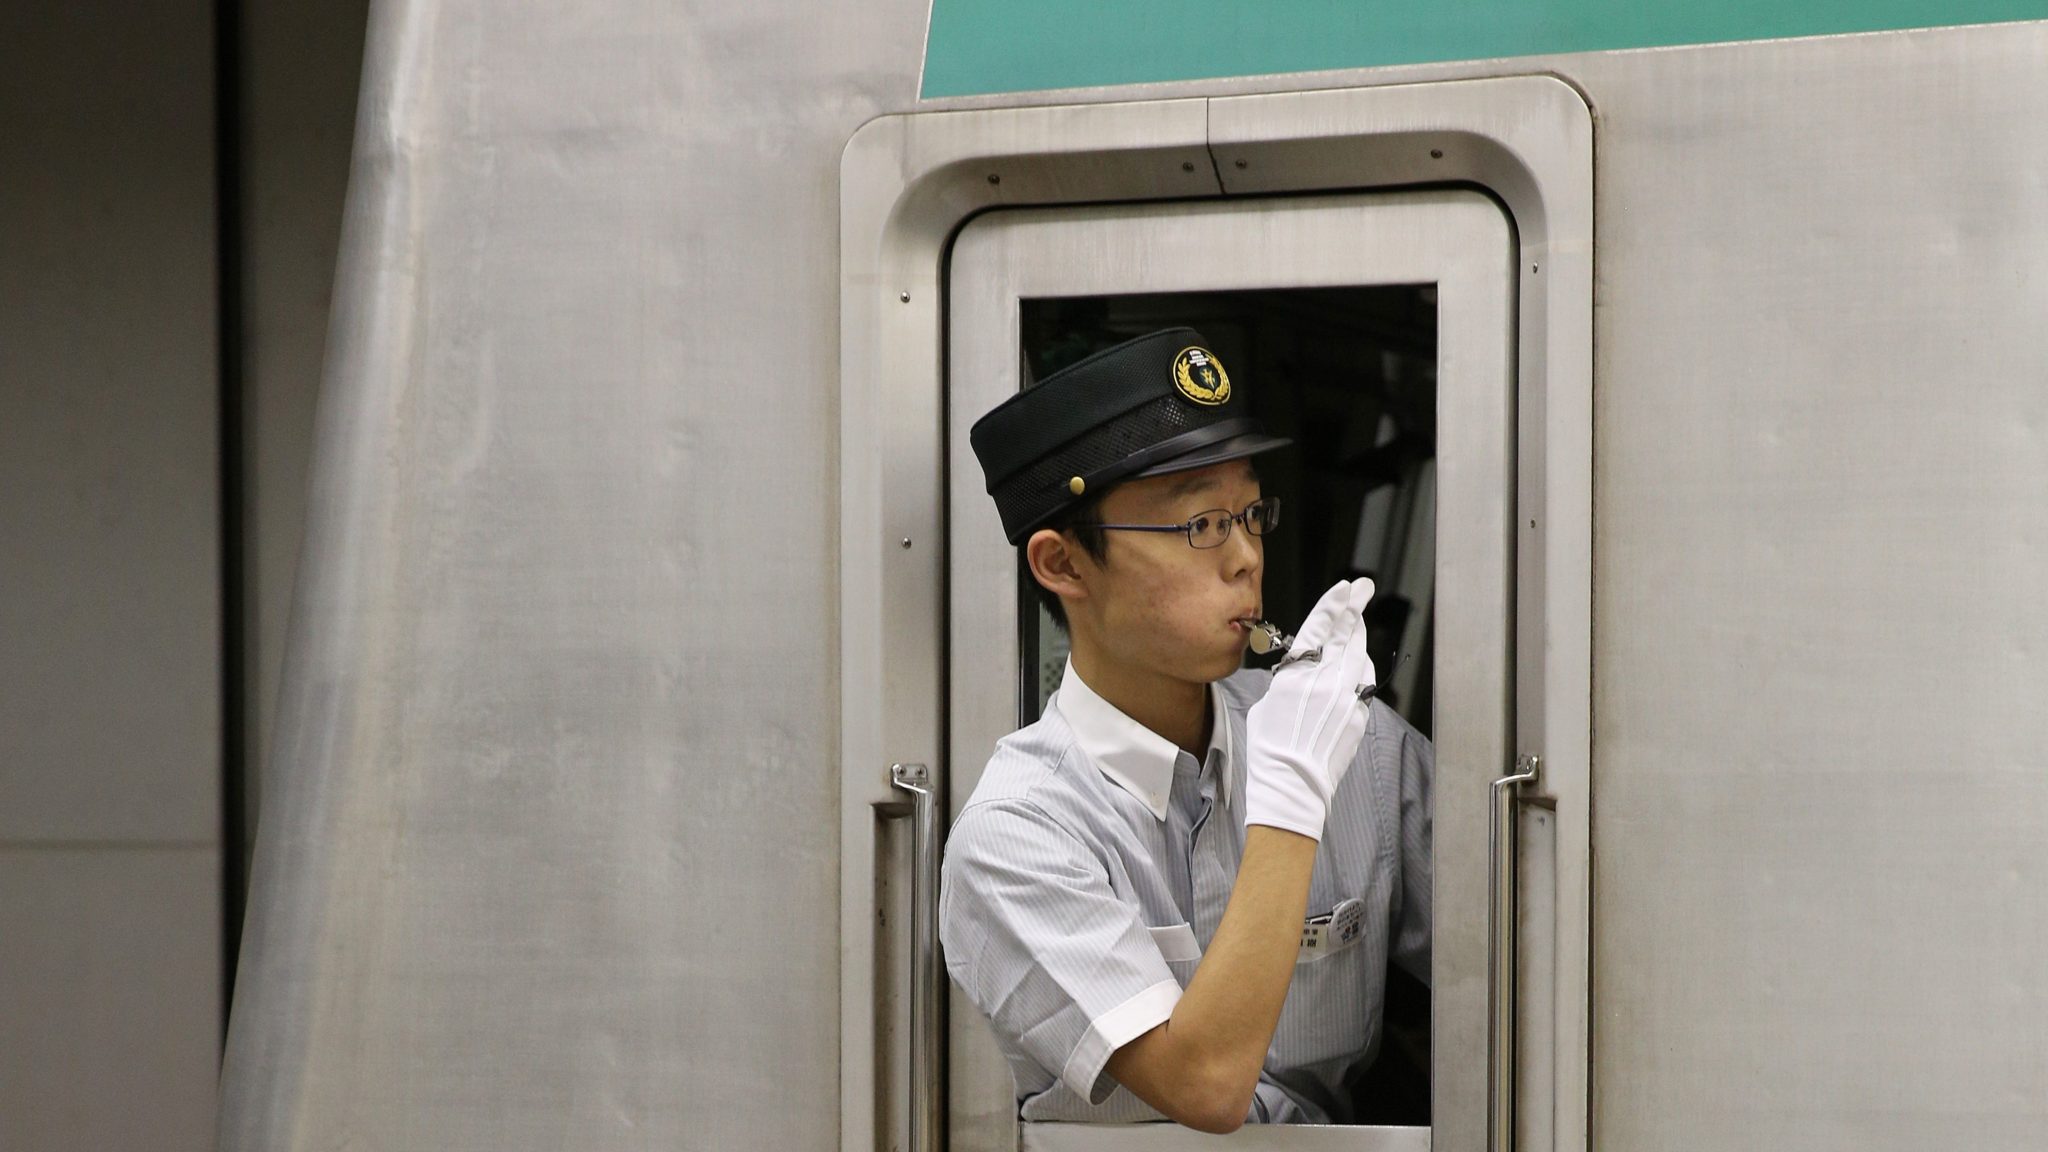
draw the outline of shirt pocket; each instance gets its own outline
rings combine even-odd
[[[1202,950],[1190,924],[1180,923],[1146,928],[1154,943],[1181,987],[1186,988],[1202,956]]]
[[[1360,937],[1321,953],[1303,952],[1298,959],[1272,1046],[1272,1054],[1282,1065],[1293,1066],[1362,1055],[1377,1026],[1379,1014],[1378,981],[1369,969],[1378,952]]]

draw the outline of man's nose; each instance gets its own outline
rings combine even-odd
[[[1235,578],[1258,568],[1262,563],[1262,545],[1258,538],[1246,529],[1244,524],[1240,522],[1233,525],[1233,529],[1223,546],[1227,550],[1231,576]]]

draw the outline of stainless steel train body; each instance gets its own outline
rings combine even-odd
[[[1470,281],[1440,308],[1442,491],[1437,526],[1439,816],[1448,847],[1434,1129],[1247,1130],[1238,1142],[1265,1148],[2041,1148],[2048,1132],[2048,374],[2048,22],[919,99],[927,5],[749,6],[633,2],[605,9],[387,2],[373,18],[302,566],[224,1075],[223,1148],[897,1148],[928,1117],[961,1149],[1183,1147],[1168,1128],[1023,1131],[972,1011],[919,1015],[916,847],[892,765],[926,764],[955,807],[1019,705],[1018,588],[959,433],[1014,376],[1017,302],[1064,294]],[[1495,780],[1532,755],[1542,767],[1515,799],[1511,867],[1488,849]],[[1219,261],[1163,252],[1195,220]],[[914,1058],[948,1094],[912,1100]]]

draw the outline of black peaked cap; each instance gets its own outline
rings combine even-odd
[[[1268,435],[1250,413],[1242,391],[1193,328],[1178,327],[1147,334],[1093,354],[1009,398],[975,422],[969,437],[1011,544],[1019,544],[1058,513],[1127,479],[1193,469],[1285,446],[1292,441]]]

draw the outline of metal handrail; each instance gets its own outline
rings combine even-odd
[[[1515,826],[1516,804],[1520,786],[1536,781],[1540,772],[1540,757],[1526,754],[1517,758],[1514,772],[1492,782],[1494,809],[1490,832],[1489,916],[1490,920],[1489,977],[1491,1007],[1488,1082],[1489,1095],[1488,1146],[1491,1152],[1511,1152],[1514,1134],[1515,990],[1517,935]]]
[[[940,979],[937,920],[940,867],[936,782],[927,764],[892,764],[892,785],[912,796],[913,860],[911,883],[911,947],[912,969],[909,1038],[909,1129],[906,1152],[943,1152],[946,1143],[944,1069],[945,986]]]

